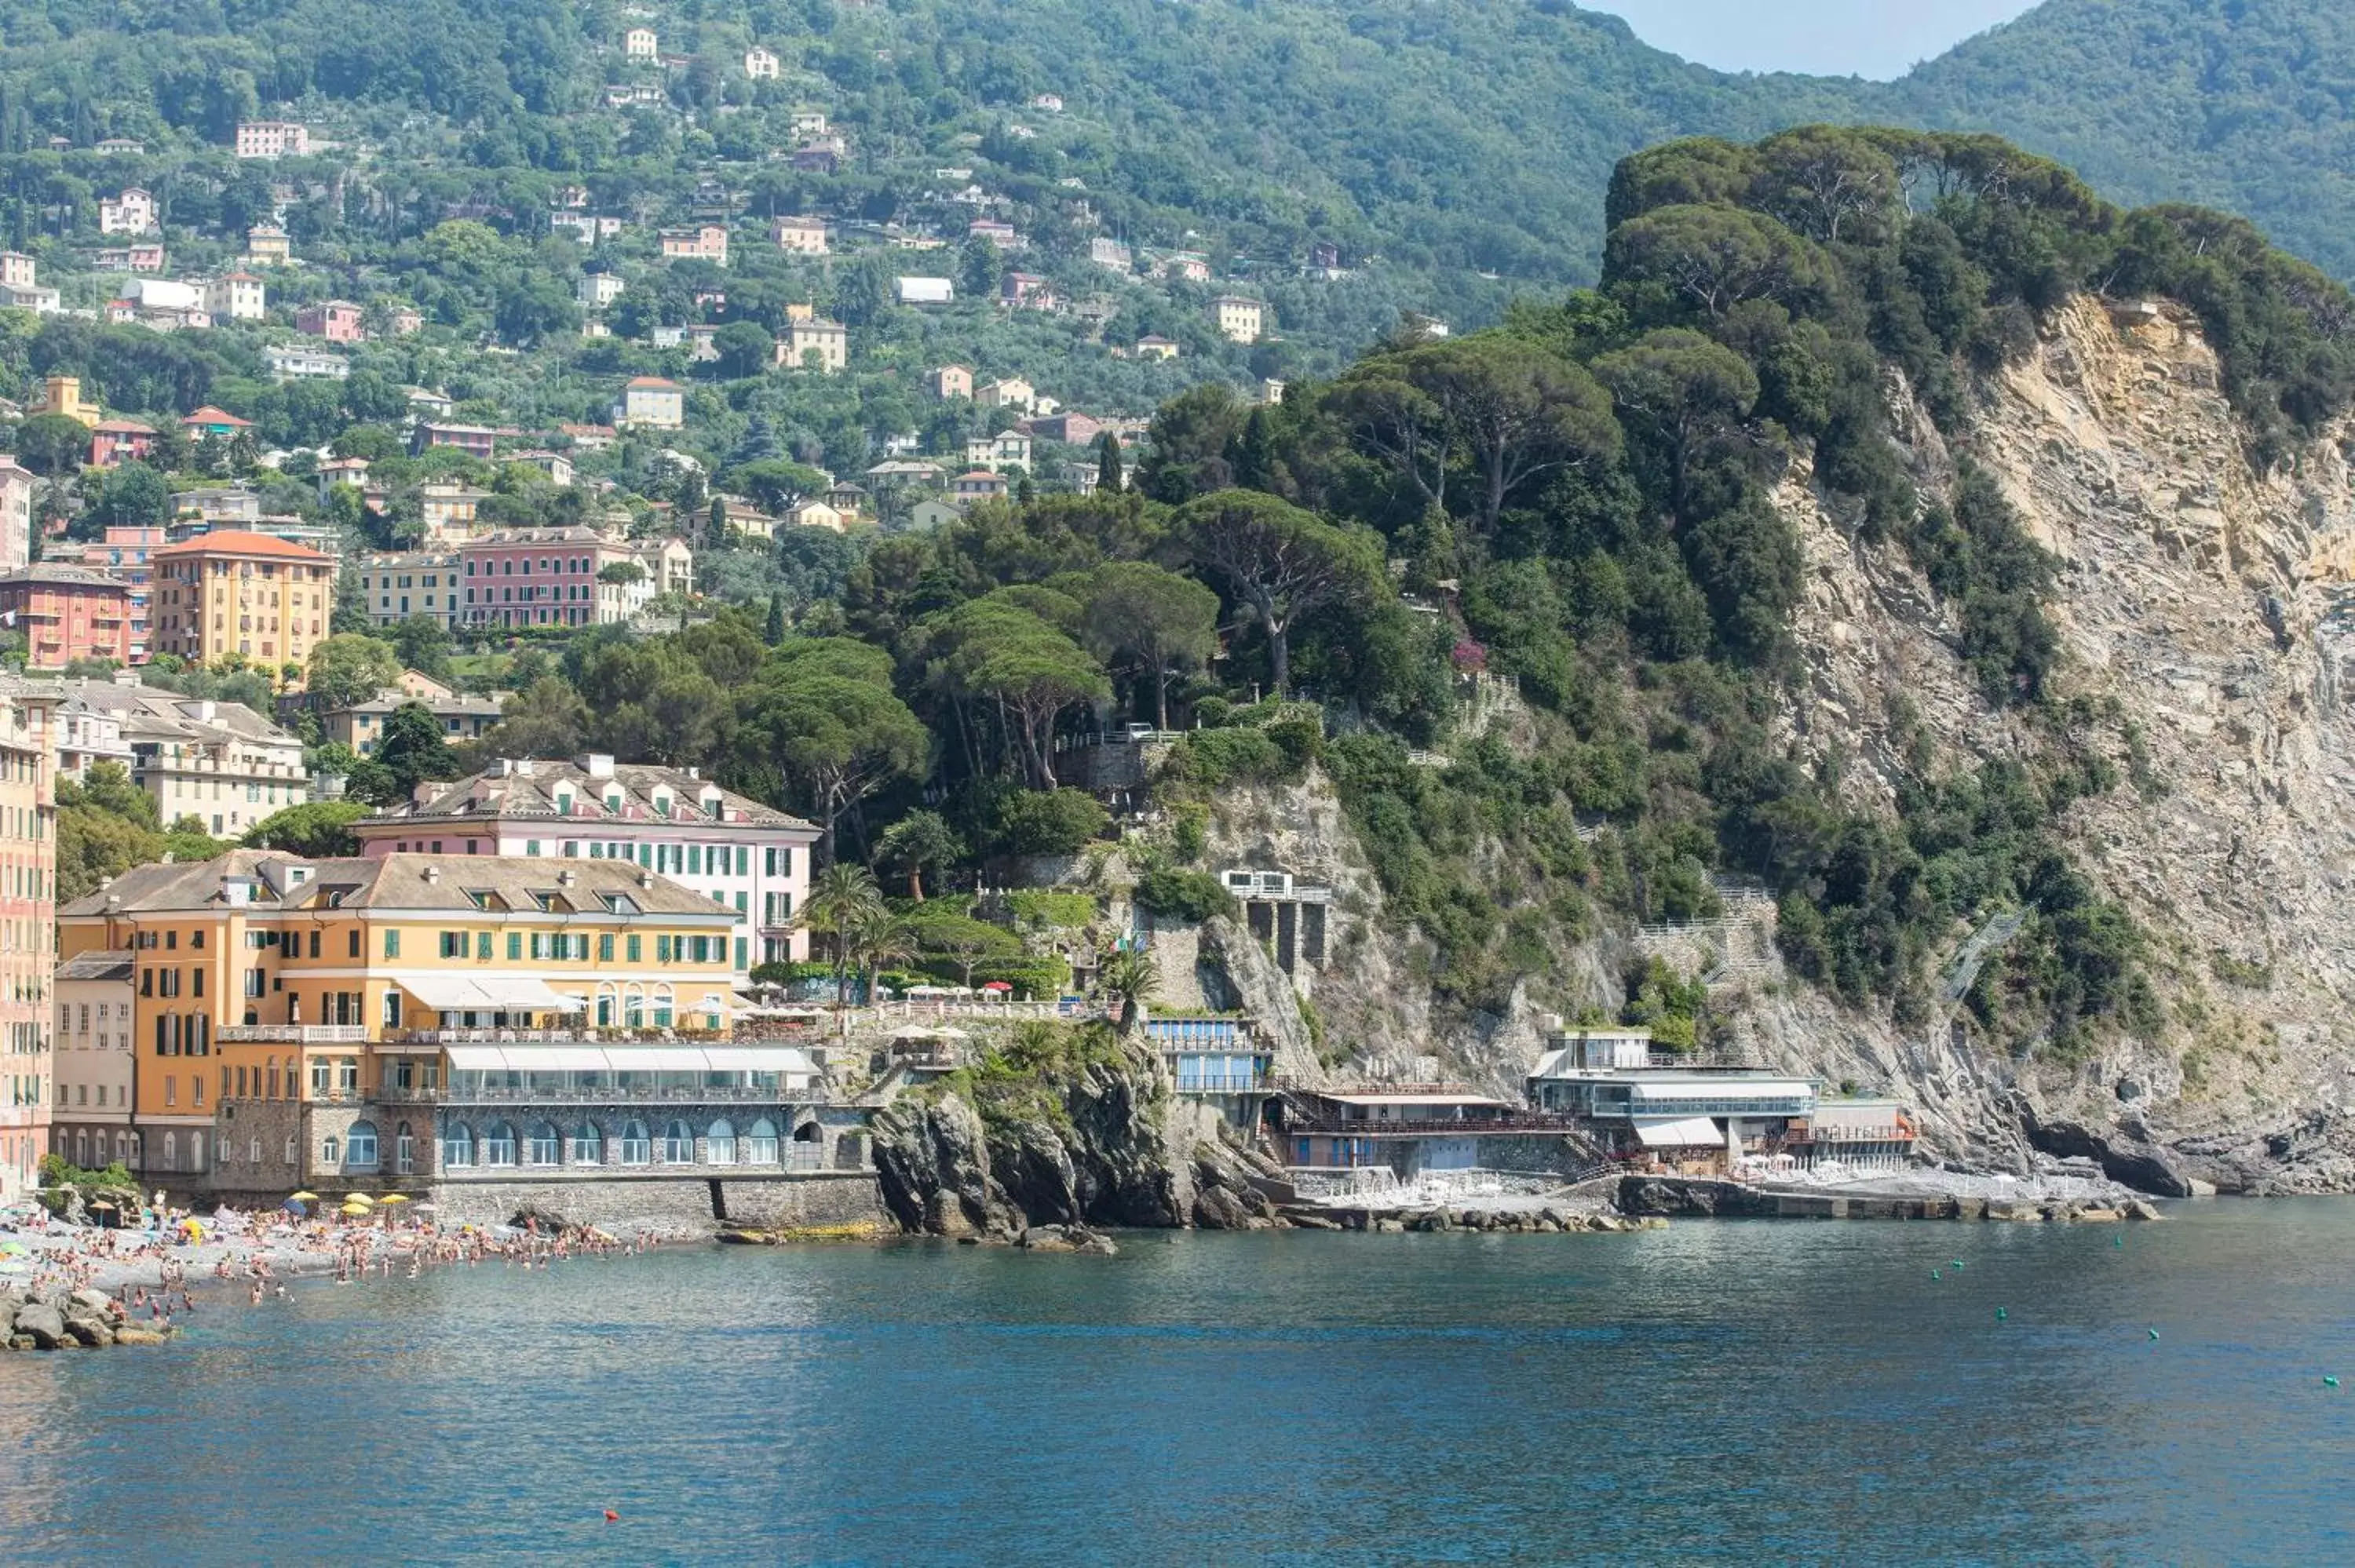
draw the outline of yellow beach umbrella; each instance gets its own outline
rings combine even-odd
[[[306,1191],[301,1191],[290,1195],[290,1201],[302,1202],[320,1202],[318,1194]]]
[[[365,1205],[372,1203],[374,1200],[368,1194],[361,1192],[347,1192],[344,1197],[344,1201],[348,1203],[357,1203]]]
[[[339,1212],[347,1216],[356,1217],[367,1216],[373,1212],[368,1204],[355,1202],[345,1202]]]
[[[398,1193],[385,1195],[377,1201],[379,1204],[386,1205],[402,1204],[410,1201],[405,1196]]]

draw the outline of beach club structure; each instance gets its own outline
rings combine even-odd
[[[738,1038],[733,954],[738,911],[633,861],[388,853],[368,858],[308,859],[283,852],[237,850],[208,863],[140,866],[59,911],[61,959],[126,953],[119,1003],[131,1018],[134,1163],[148,1184],[222,1202],[274,1204],[294,1190],[400,1189],[494,1219],[535,1203],[574,1219],[663,1213],[664,1194],[641,1190],[602,1208],[597,1190],[667,1182],[683,1209],[707,1220],[731,1199],[745,1216],[774,1208],[749,1186],[834,1172],[872,1192],[863,1115],[826,1108],[815,1063],[801,1049]]]

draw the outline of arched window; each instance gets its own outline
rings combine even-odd
[[[200,1132],[190,1132],[190,1141],[189,1170],[194,1172],[200,1172],[205,1169],[204,1157],[204,1135]]]
[[[449,1125],[444,1137],[442,1162],[445,1168],[473,1167],[475,1158],[475,1147],[471,1128],[464,1121]]]
[[[793,1137],[794,1142],[823,1143],[824,1129],[815,1120],[803,1124],[795,1128]]]
[[[693,1133],[684,1119],[674,1118],[666,1126],[662,1154],[662,1163],[677,1165],[693,1164],[695,1156]]]
[[[165,1133],[163,1146],[163,1167],[166,1170],[177,1170],[177,1133],[168,1130]]]
[[[487,1167],[512,1167],[517,1163],[517,1149],[515,1129],[510,1122],[500,1120],[493,1124],[485,1133],[483,1143],[483,1161]]]
[[[332,1135],[323,1139],[321,1146],[321,1160],[323,1169],[335,1169],[340,1166],[341,1149],[338,1139]]]
[[[346,1164],[351,1167],[372,1168],[378,1162],[378,1134],[372,1121],[362,1119],[354,1123],[348,1130],[346,1152]]]
[[[777,1129],[773,1122],[765,1118],[754,1121],[743,1145],[744,1163],[756,1165],[771,1165],[777,1162],[778,1155]]]
[[[620,1160],[623,1165],[645,1165],[651,1162],[652,1150],[650,1135],[645,1123],[634,1118],[625,1125],[621,1136]]]
[[[733,1165],[737,1162],[737,1140],[731,1123],[724,1118],[714,1122],[707,1131],[706,1162],[716,1166]]]
[[[414,1166],[415,1139],[410,1124],[404,1121],[398,1124],[396,1131],[396,1172],[404,1175],[411,1173]]]
[[[87,1128],[78,1129],[75,1135],[75,1146],[76,1151],[74,1162],[78,1168],[90,1169],[88,1147],[89,1132]],[[103,1164],[103,1134],[101,1134],[101,1163]]]
[[[266,1069],[267,1098],[274,1100],[278,1098],[280,1094],[279,1063],[276,1057],[272,1056],[268,1059]]]
[[[574,1129],[570,1141],[570,1160],[577,1165],[601,1165],[603,1161],[602,1139],[594,1122],[584,1122]]]
[[[561,1163],[561,1139],[554,1122],[543,1121],[534,1127],[531,1133],[528,1152],[529,1163],[535,1166],[554,1166]]]

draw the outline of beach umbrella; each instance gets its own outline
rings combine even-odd
[[[385,1195],[378,1201],[380,1204],[387,1205],[402,1204],[410,1202],[406,1196],[396,1193]]]
[[[320,1198],[318,1194],[306,1191],[300,1191],[291,1196],[290,1201],[304,1202],[317,1202]]]
[[[356,1202],[345,1202],[339,1212],[346,1216],[358,1217],[369,1215],[373,1211],[368,1204]]]
[[[112,1213],[115,1212],[116,1206],[104,1199],[93,1200],[86,1207],[92,1211]]]
[[[346,1202],[356,1202],[363,1204],[371,1204],[374,1201],[368,1194],[362,1192],[348,1192],[343,1196]]]
[[[290,1197],[282,1202],[282,1209],[299,1217],[306,1213],[304,1204],[294,1197]]]

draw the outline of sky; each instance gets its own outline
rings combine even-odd
[[[1966,38],[2032,8],[2031,0],[1577,0],[1582,8],[1622,16],[1646,43],[1721,70],[1787,70],[1890,79]]]

